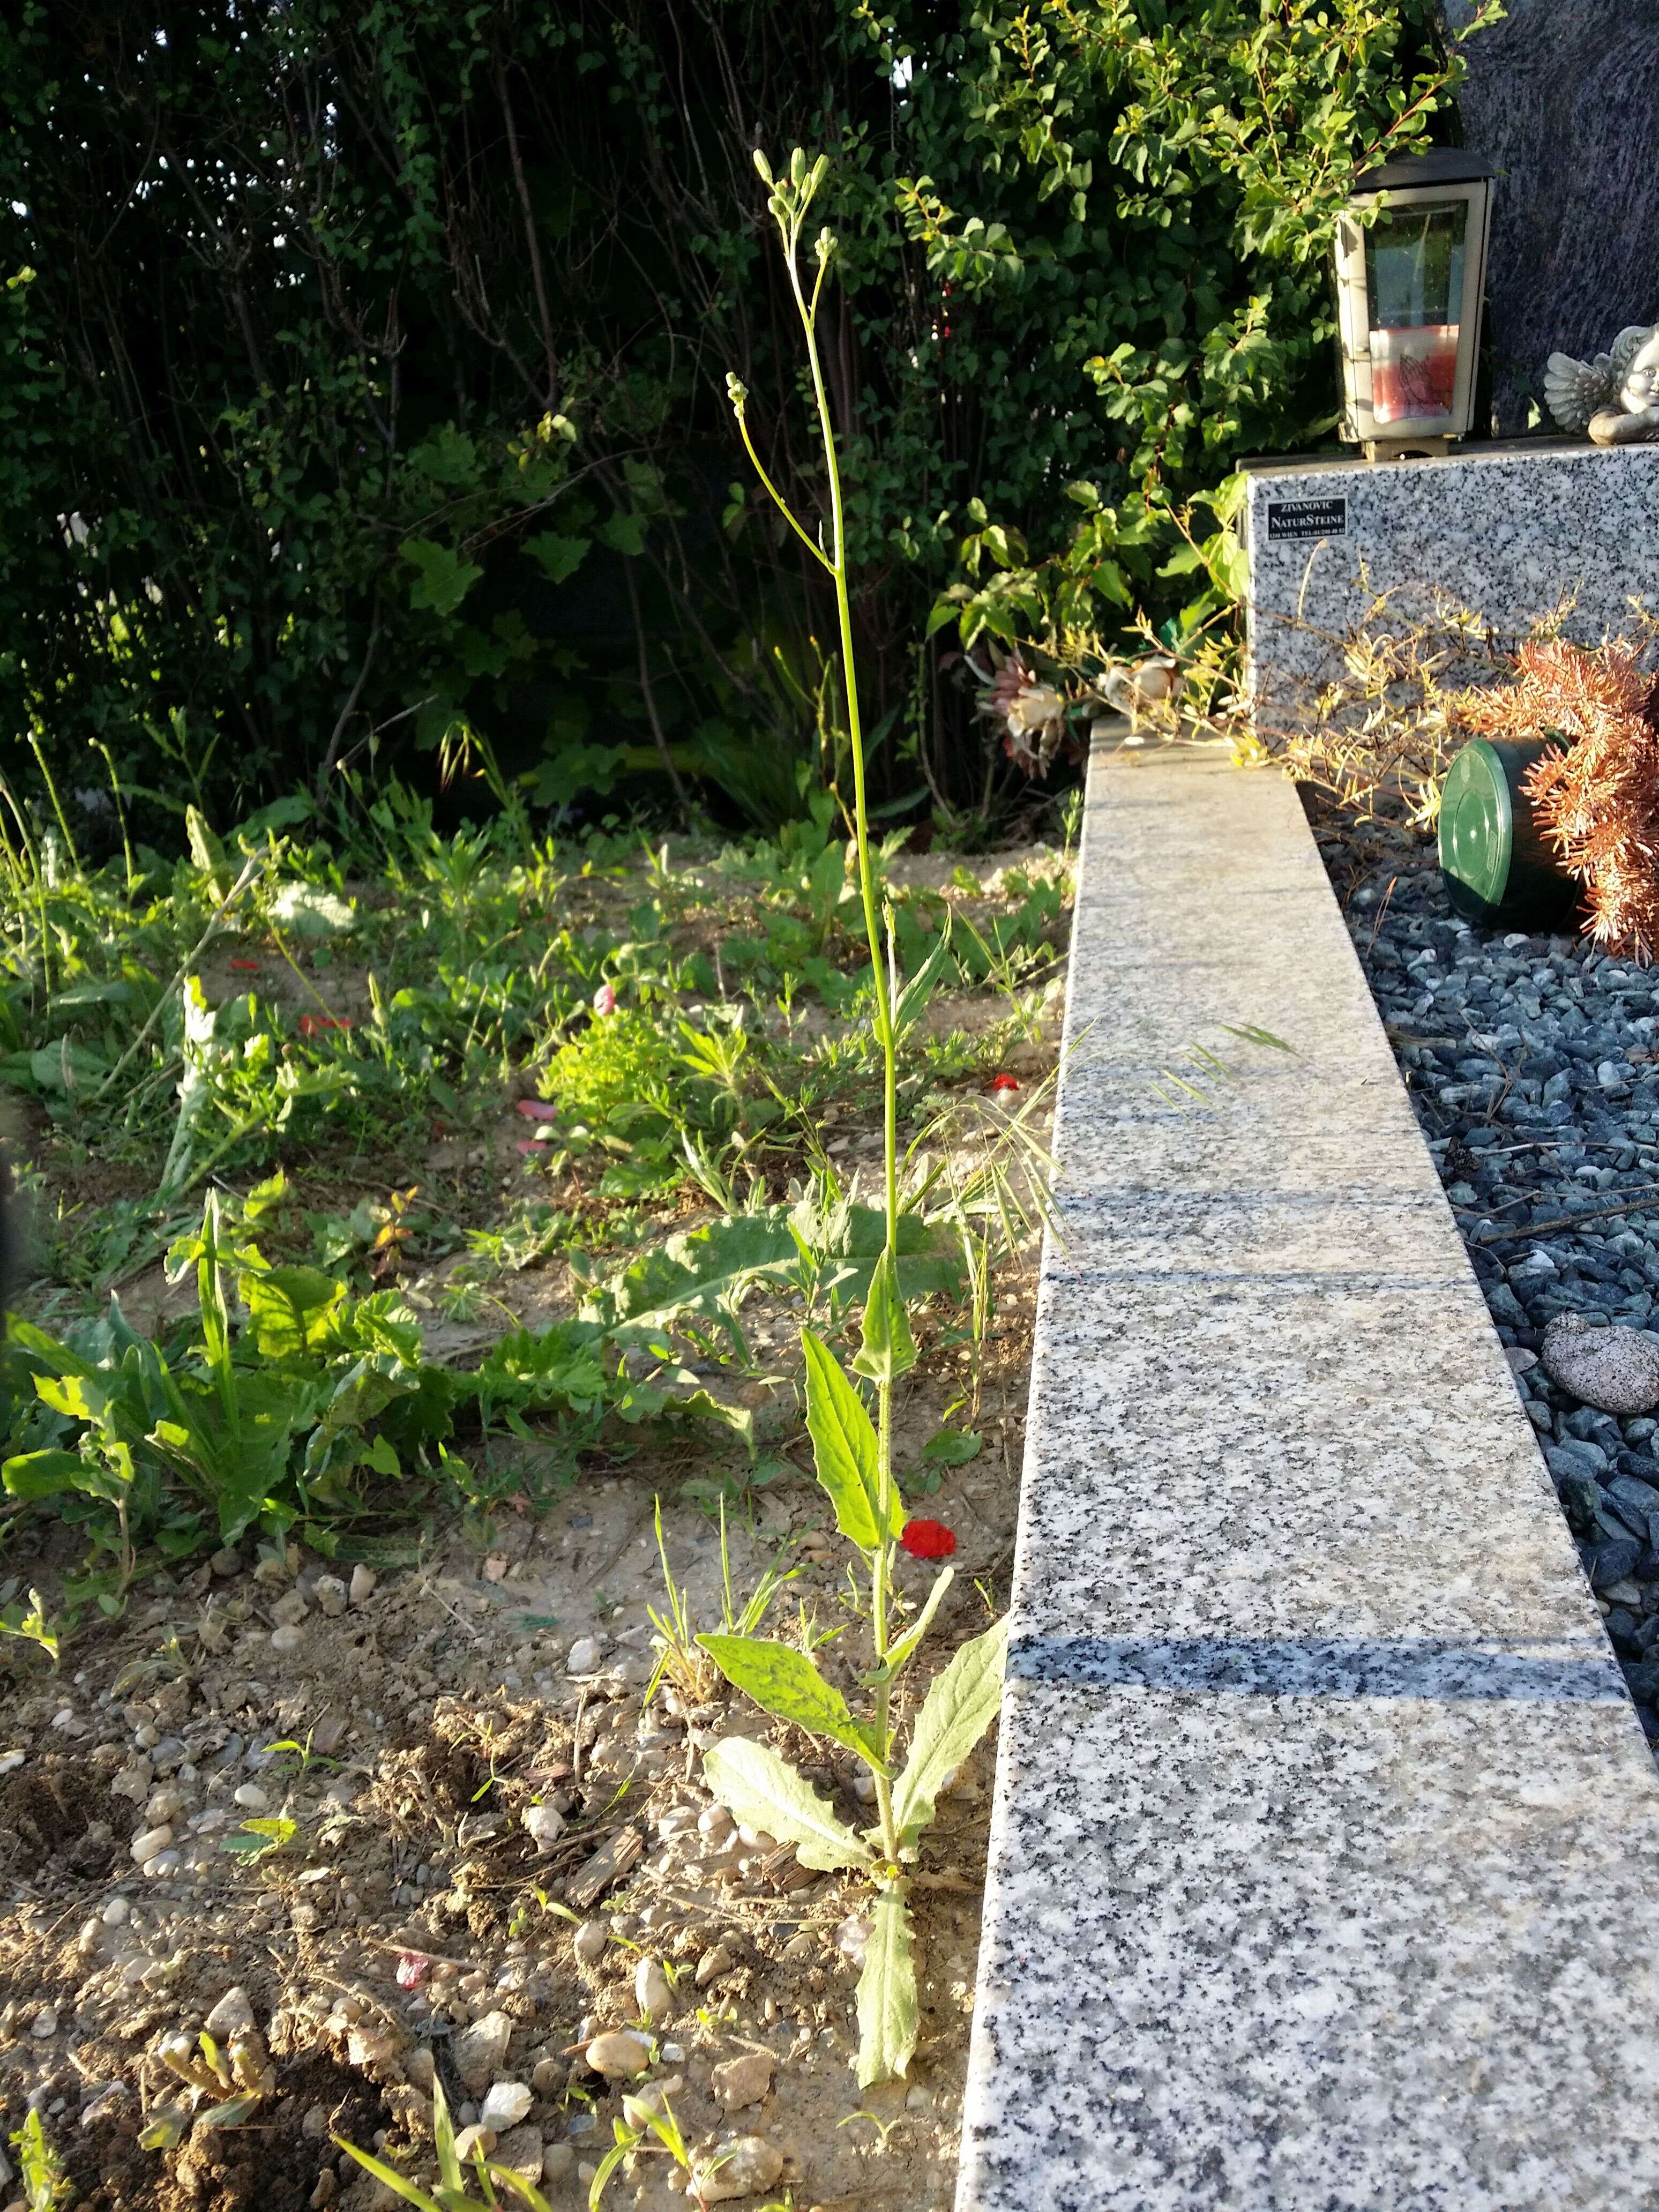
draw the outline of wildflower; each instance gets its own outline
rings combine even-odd
[[[1017,651],[1004,654],[994,646],[990,647],[993,672],[981,694],[978,712],[1003,730],[1003,750],[1027,775],[1046,774],[1066,738],[1067,701],[1055,687],[1041,681]]]
[[[936,1519],[921,1518],[908,1520],[902,1532],[899,1542],[913,1558],[926,1560],[943,1559],[953,1554],[957,1547],[957,1539],[950,1528]]]
[[[1011,1073],[1002,1072],[996,1074],[992,1081],[990,1088],[994,1093],[1017,1092],[1021,1087],[1018,1079]]]
[[[605,981],[599,986],[593,997],[592,1005],[594,1014],[599,1017],[608,1017],[615,1012],[617,1006],[617,994],[611,983]]]
[[[558,1109],[553,1103],[539,1099],[526,1099],[517,1101],[517,1110],[521,1116],[538,1122],[550,1122],[557,1118]]]
[[[313,1015],[307,1013],[300,1017],[298,1025],[301,1036],[309,1037],[327,1030],[349,1030],[353,1025],[350,1018]]]

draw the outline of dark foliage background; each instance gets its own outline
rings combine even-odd
[[[769,466],[797,503],[813,504],[818,476],[792,322],[750,151],[803,143],[836,155],[827,216],[843,243],[830,357],[854,503],[858,625],[883,794],[969,809],[998,796],[949,628],[925,641],[929,610],[952,583],[1006,638],[1064,620],[1125,637],[1135,619],[1193,627],[1224,602],[1231,574],[1224,526],[1190,547],[1192,494],[1224,478],[1235,455],[1317,441],[1335,410],[1326,258],[1332,216],[1357,166],[1437,128],[1461,65],[1442,49],[1431,0],[24,0],[0,28],[0,723],[91,785],[103,745],[125,783],[216,805],[419,751],[485,762],[544,805],[716,782],[758,821],[794,812],[805,773],[835,771],[836,732],[818,581],[750,482],[723,390],[736,369]]]

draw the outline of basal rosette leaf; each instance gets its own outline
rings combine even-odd
[[[918,2034],[919,2012],[909,1917],[901,1891],[884,1887],[875,1899],[864,1964],[856,1993],[860,2039],[857,2067],[858,2085],[864,2088],[904,2075],[914,2053]]]
[[[799,1773],[770,1748],[744,1738],[730,1738],[717,1744],[705,1755],[702,1771],[708,1787],[738,1821],[793,1844],[801,1865],[816,1871],[827,1871],[871,1865],[872,1854]]]

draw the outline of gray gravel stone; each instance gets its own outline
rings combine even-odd
[[[1431,859],[1419,869],[1389,864],[1358,888],[1348,906],[1351,929],[1496,1327],[1516,1370],[1528,1354],[1540,1361],[1516,1376],[1592,1583],[1610,1608],[1608,1630],[1632,1682],[1650,1741],[1659,1739],[1659,1513],[1642,1491],[1659,1488],[1659,1462],[1648,1447],[1659,1428],[1646,1409],[1659,1404],[1659,973],[1604,957],[1579,938],[1483,932],[1452,915]]]

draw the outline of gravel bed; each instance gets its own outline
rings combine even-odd
[[[1601,955],[1579,937],[1491,933],[1454,916],[1436,868],[1427,863],[1408,869],[1372,868],[1347,900],[1347,919],[1420,1123],[1437,1165],[1650,1742],[1659,1741],[1659,1422],[1647,1415],[1620,1419],[1585,1405],[1549,1379],[1537,1357],[1546,1325],[1563,1311],[1659,1335],[1659,973]]]

